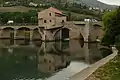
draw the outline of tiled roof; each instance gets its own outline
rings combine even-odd
[[[55,8],[51,7],[47,9],[58,14],[64,14],[59,10]]]

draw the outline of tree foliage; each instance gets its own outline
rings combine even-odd
[[[27,23],[34,23],[32,24],[37,23],[37,11],[31,10],[28,12],[6,12],[0,13],[0,17],[1,23],[5,24],[10,20],[12,20],[16,23],[24,23],[22,22]]]
[[[119,23],[120,19],[120,7],[117,9],[107,13],[103,16],[103,20],[104,26],[105,34],[102,40],[102,43],[110,44],[114,44],[117,36],[120,35],[120,21]]]

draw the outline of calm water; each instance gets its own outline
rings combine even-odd
[[[84,45],[83,41],[74,40],[70,41],[62,42],[63,41],[55,42],[47,42],[47,43],[39,41],[30,42],[22,40],[13,41],[9,40],[0,40],[0,80],[64,80],[69,77],[79,72],[97,61],[105,57],[110,54],[110,51],[109,51],[105,49],[100,49],[100,45],[96,43],[90,43],[92,44],[85,43]]]

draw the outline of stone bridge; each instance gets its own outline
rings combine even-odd
[[[0,38],[11,38],[11,37],[13,33],[13,38],[16,39],[20,39],[29,38],[31,40],[35,39],[39,39],[45,41],[51,41],[65,39],[84,39],[86,41],[95,41],[97,37],[98,38],[101,38],[103,34],[103,32],[101,28],[102,24],[101,22],[95,22],[97,23],[90,22],[74,21],[70,21],[72,22],[67,22],[63,24],[62,24],[58,27],[50,29],[45,29],[44,26],[40,25],[42,26],[0,26]]]
[[[64,24],[60,27],[55,29],[44,30],[42,31],[39,27],[39,34],[40,32],[42,36],[42,40],[50,40],[48,41],[54,40],[69,39],[84,39],[84,41],[96,41],[96,39],[101,39],[104,33],[102,29],[103,24],[100,22],[92,23],[94,22],[85,22],[75,21],[71,21],[73,22],[68,22]]]

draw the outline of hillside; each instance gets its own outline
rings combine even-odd
[[[98,7],[104,9],[109,8],[107,9],[112,9],[116,7],[115,5],[109,5],[96,0],[76,0],[72,1],[74,0],[68,0],[72,2],[82,3],[86,4],[88,6],[94,7]]]
[[[40,10],[48,8],[52,6],[59,9],[60,10],[64,10],[67,15],[69,14],[73,17],[70,19],[75,20],[83,20],[85,18],[98,18],[96,19],[101,20],[101,17],[104,12],[108,10],[96,9],[89,10],[89,6],[93,7],[102,7],[106,9],[106,7],[109,8],[113,8],[112,6],[108,5],[107,5],[96,0],[7,0],[3,2],[0,0],[1,2],[0,12],[27,12],[32,9],[33,10],[42,11]],[[32,6],[28,5],[32,2]],[[33,6],[36,5],[38,6]],[[6,2],[7,1],[9,2]],[[98,5],[99,3],[99,6]]]
[[[108,8],[106,9],[112,9],[116,7],[115,5],[109,5],[96,0],[0,0],[1,5],[2,4],[5,4],[7,2],[11,2],[10,4],[10,6],[12,2],[12,6],[13,5],[17,5],[15,6],[22,5],[29,6],[27,5],[31,2],[33,2],[37,4],[45,4],[50,6],[50,5],[54,6],[55,5],[60,5],[61,4],[62,5],[68,3],[66,2],[75,3],[79,3],[86,4],[86,6],[97,7],[104,9]]]
[[[20,6],[15,6],[13,7],[0,7],[0,12],[28,12],[30,10],[35,10],[37,9],[28,7]]]

